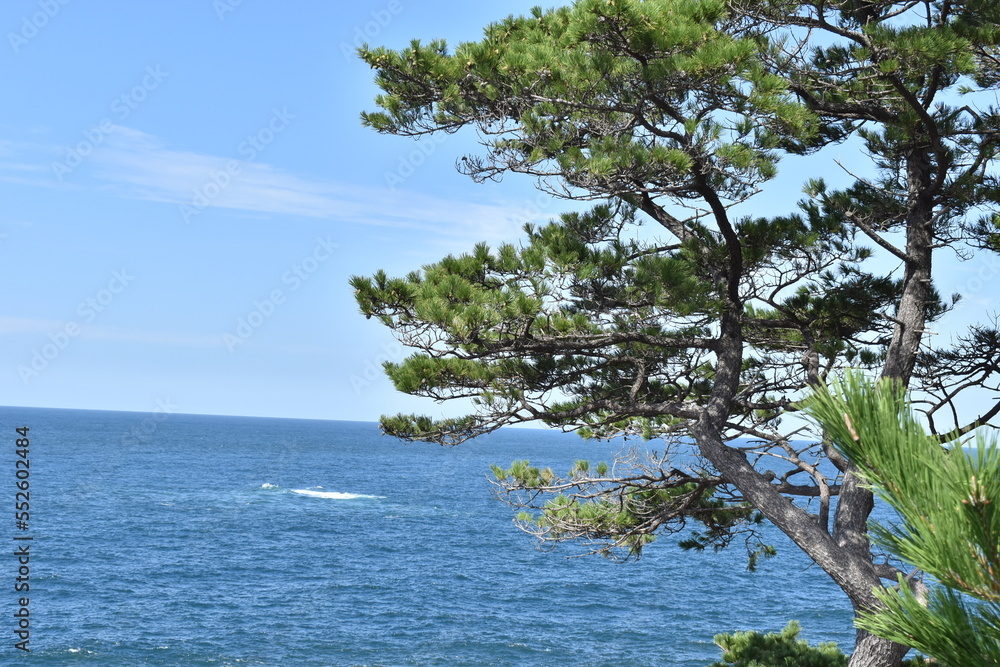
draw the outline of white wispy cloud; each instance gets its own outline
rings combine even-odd
[[[104,187],[121,196],[177,205],[180,217],[185,210],[193,220],[206,208],[228,209],[252,213],[311,217],[348,223],[413,229],[439,235],[494,242],[515,237],[523,223],[525,206],[448,200],[415,192],[326,181],[294,174],[265,163],[174,149],[163,139],[126,127],[116,126],[105,142],[94,152],[92,176]]]
[[[567,206],[567,202],[550,202],[539,207],[537,194],[522,199],[482,200],[483,195],[475,191],[466,199],[449,199],[406,189],[404,183],[395,189],[314,178],[280,169],[259,159],[249,160],[173,148],[166,139],[121,125],[114,125],[80,162],[69,164],[70,148],[38,140],[28,141],[0,140],[0,182],[70,191],[98,189],[119,197],[157,202],[177,207],[180,222],[186,209],[192,222],[208,208],[224,209],[254,215],[298,216],[393,229],[410,229],[426,234],[425,241],[461,248],[482,240],[493,244],[519,237],[524,222],[543,220]]]
[[[0,161],[0,170],[20,172],[34,172],[36,173],[44,171],[44,167],[40,165],[31,163],[24,163],[5,161]]]
[[[28,333],[48,333],[54,331],[58,328],[62,327],[65,323],[60,321],[37,318],[7,317],[0,317],[0,335],[5,334]]]
[[[41,318],[19,317],[0,317],[0,335],[31,334],[41,337],[52,335],[61,336],[65,334],[67,339],[76,338],[97,341],[151,343],[199,347],[203,346],[222,347],[224,338],[220,335],[157,331],[135,328],[105,326],[80,322],[75,320],[70,322]],[[67,334],[67,324],[76,326]]]

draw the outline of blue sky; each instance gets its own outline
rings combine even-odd
[[[489,21],[528,11],[536,0],[485,4],[391,0],[352,3],[183,0],[159,3],[7,0],[0,9],[0,76],[7,101],[0,112],[0,268],[6,288],[0,295],[0,402],[7,405],[365,420],[401,410],[439,414],[443,407],[396,394],[377,369],[383,359],[401,359],[404,353],[382,326],[359,315],[347,281],[352,274],[403,273],[479,242],[514,239],[524,221],[545,219],[566,207],[537,194],[526,179],[508,178],[501,184],[476,185],[453,169],[456,158],[475,149],[473,138],[460,136],[418,142],[380,135],[361,127],[358,117],[376,94],[371,70],[352,54],[360,40],[402,48],[412,38],[446,37],[450,43],[478,38]],[[988,303],[996,267],[976,261],[957,268],[950,280],[976,302]],[[791,210],[801,177],[793,169],[780,210]]]

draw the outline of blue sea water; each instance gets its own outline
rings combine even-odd
[[[523,458],[565,470],[574,459],[608,460],[619,446],[584,442],[572,435],[536,430],[505,430],[452,449],[402,442],[380,435],[374,423],[16,408],[0,408],[0,507],[0,539],[8,543],[0,562],[0,663],[40,665],[562,665],[706,665],[722,655],[711,639],[717,633],[742,629],[779,630],[791,619],[799,619],[809,642],[834,641],[848,650],[853,642],[850,605],[829,579],[792,545],[776,537],[781,554],[749,574],[743,550],[696,554],[682,552],[671,538],[656,542],[639,562],[618,564],[596,557],[566,558],[573,550],[539,551],[530,537],[513,528],[511,510],[490,496],[489,466]],[[30,427],[30,525],[26,532],[14,527],[16,426]],[[15,593],[15,536],[30,536],[30,593]],[[29,596],[30,655],[15,649],[18,597]]]

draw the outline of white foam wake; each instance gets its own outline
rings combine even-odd
[[[309,489],[290,489],[294,493],[314,497],[343,500],[358,499],[378,499],[385,497],[381,496],[325,491],[321,491]]]

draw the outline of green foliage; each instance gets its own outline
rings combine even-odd
[[[502,245],[495,251],[481,244],[470,254],[449,257],[403,278],[390,278],[381,271],[370,278],[355,277],[350,281],[363,314],[376,317],[427,351],[384,366],[399,391],[432,397],[475,396],[480,405],[498,412],[559,385],[576,384],[570,394],[587,395],[592,400],[619,401],[631,391],[621,383],[638,357],[653,373],[674,363],[684,355],[683,344],[707,333],[696,321],[718,311],[718,297],[700,276],[703,259],[681,247],[670,253],[636,240],[622,241],[617,236],[634,218],[633,208],[600,205],[587,212],[562,214],[559,221],[540,227],[528,227],[525,246]],[[683,384],[652,379],[644,388],[645,396],[673,402],[707,391],[707,384],[696,377]],[[430,438],[446,429],[442,423],[383,418],[383,430],[401,437]],[[563,423],[557,416],[562,410],[578,418],[582,404],[572,400],[562,404],[549,400],[546,417],[551,425]],[[589,353],[595,348],[606,348],[610,354],[599,360]],[[457,352],[454,358],[439,354],[442,345]],[[661,317],[668,310],[678,314],[674,323]],[[589,314],[596,309],[604,314],[597,322]],[[479,423],[486,429],[493,423],[466,421],[463,426]],[[564,346],[562,354],[552,354],[553,345]],[[681,341],[676,347],[663,347],[673,340]]]
[[[404,438],[454,444],[505,425],[535,420],[594,438],[636,437],[686,445],[708,462],[679,472],[669,458],[610,469],[578,461],[565,478],[523,462],[495,470],[500,495],[525,511],[520,524],[544,539],[607,540],[600,546],[635,553],[658,531],[676,531],[698,521],[683,547],[717,549],[747,531],[751,566],[773,551],[752,537],[760,519],[749,498],[831,573],[859,608],[874,605],[879,576],[855,546],[867,539],[862,520],[837,521],[832,502],[863,515],[871,500],[847,463],[832,449],[797,451],[789,441],[803,436],[781,422],[809,391],[851,365],[908,383],[916,376],[946,414],[966,388],[983,387],[996,371],[1000,332],[988,327],[950,347],[925,353],[927,325],[949,308],[933,286],[932,251],[949,246],[959,254],[999,247],[1000,180],[992,167],[1000,156],[1000,110],[995,103],[1000,77],[1000,3],[992,0],[917,3],[900,0],[575,0],[570,5],[497,21],[480,40],[450,47],[443,41],[360,49],[382,92],[362,122],[380,132],[409,136],[472,130],[482,139],[482,154],[463,157],[459,169],[479,181],[526,173],[554,196],[598,204],[525,229],[523,241],[444,258],[404,277],[355,277],[350,280],[363,315],[377,318],[417,353],[384,369],[400,391],[436,400],[471,399],[475,415],[441,421],[409,414],[382,418],[384,432]],[[881,428],[890,431],[886,458],[861,469],[875,485],[908,469],[882,488],[903,504],[905,521],[901,529],[875,528],[872,534],[910,559],[909,538],[936,535],[961,557],[924,553],[944,566],[941,582],[995,595],[992,576],[997,530],[991,496],[994,458],[930,452],[917,429],[897,410]],[[804,201],[773,196],[763,217],[736,216],[737,207],[766,188],[784,156],[813,154],[847,140],[867,162],[841,190],[805,173]],[[789,474],[751,468],[772,455],[795,466]],[[833,439],[851,459],[864,455],[830,425]],[[832,458],[841,474],[828,478],[812,456]],[[939,503],[907,515],[929,489]],[[989,415],[953,429],[965,433]]]
[[[715,635],[714,641],[724,652],[722,661],[714,663],[708,667],[846,667],[848,659],[833,642],[824,643],[814,647],[804,640],[797,639],[801,629],[798,621],[791,621],[781,632],[764,634],[754,631]]]
[[[682,548],[699,550],[709,547],[717,550],[726,546],[741,529],[755,536],[764,518],[747,503],[735,503],[717,496],[716,481],[709,476],[693,477],[677,472],[661,476],[652,484],[648,474],[608,477],[609,467],[603,462],[593,465],[587,460],[577,460],[565,477],[558,477],[552,469],[533,466],[526,460],[517,460],[507,469],[495,465],[491,467],[497,487],[506,491],[517,490],[531,495],[550,494],[542,504],[526,503],[533,511],[522,511],[517,518],[524,528],[553,542],[570,539],[599,544],[593,551],[612,558],[639,558],[644,546],[653,542],[658,531],[677,532],[685,529],[691,520],[704,528],[680,543]],[[773,556],[774,548],[758,542],[758,552],[751,555],[750,569],[754,568],[760,555]]]
[[[680,540],[677,545],[684,550],[703,551],[710,546],[716,552],[732,544],[733,528],[737,521],[753,526],[762,526],[765,521],[764,515],[755,511],[748,504],[738,505],[727,504],[718,499],[708,499],[706,509],[715,508],[719,510],[717,514],[710,511],[698,516],[705,528],[698,530],[694,530],[690,537]],[[753,529],[747,539],[747,571],[756,571],[761,559],[772,558],[777,555],[777,550],[773,545],[767,544],[759,539],[759,533]]]
[[[816,393],[806,404],[806,411],[821,424],[835,446],[856,464],[879,496],[899,514],[898,525],[872,524],[871,531],[876,541],[901,559],[932,575],[940,585],[932,589],[928,600],[921,599],[901,576],[898,589],[876,592],[886,609],[863,614],[858,625],[880,635],[915,647],[949,665],[1000,665],[1000,451],[996,440],[979,436],[971,450],[956,442],[946,449],[937,438],[928,436],[913,415],[898,384],[887,381],[870,385],[860,374],[849,374],[842,383]]]
[[[652,142],[649,134],[630,124],[628,114],[620,109],[645,104],[644,89],[650,88],[674,105],[694,109],[697,102],[685,92],[709,83],[740,118],[720,120],[687,112],[688,120],[680,120],[661,104],[648,106],[653,123],[678,124],[678,130],[705,149],[697,152],[718,162],[720,182],[735,194],[747,192],[747,183],[772,177],[775,172],[774,135],[793,133],[804,139],[816,132],[816,118],[789,93],[786,81],[759,66],[760,40],[730,35],[715,28],[727,13],[726,3],[717,0],[654,2],[580,0],[571,6],[507,19],[490,25],[482,42],[460,44],[451,55],[443,42],[413,43],[408,50],[361,49],[361,56],[378,71],[377,83],[385,92],[375,100],[383,110],[364,114],[362,122],[382,132],[406,131],[421,125],[445,129],[492,116],[490,127],[505,116],[518,122],[521,134],[492,139],[491,148],[535,164],[552,161],[575,180],[613,180],[623,170],[638,171],[645,180],[689,176],[696,165],[686,140],[670,140],[665,133]],[[561,102],[578,100],[617,101],[621,104],[578,105]]]
[[[354,277],[351,282],[364,315],[378,319],[428,354],[386,367],[399,390],[436,399],[482,396],[494,415],[557,389],[569,400],[527,410],[553,424],[595,427],[580,416],[621,412],[638,368],[649,380],[638,384],[651,405],[670,406],[706,401],[714,377],[708,364],[690,374],[670,371],[687,364],[692,349],[710,351],[703,340],[735,294],[744,301],[746,340],[775,361],[747,369],[747,382],[759,382],[762,372],[797,364],[805,345],[826,359],[872,366],[882,361],[904,280],[862,270],[873,251],[855,242],[858,227],[884,234],[902,230],[914,199],[899,166],[913,146],[928,147],[940,172],[941,235],[965,211],[997,199],[998,184],[983,169],[999,148],[989,136],[1000,124],[994,111],[953,108],[936,98],[951,87],[995,76],[998,10],[988,2],[968,0],[917,21],[883,20],[898,3],[878,3],[878,8],[832,10],[826,19],[843,21],[835,40],[789,49],[790,31],[816,8],[806,2],[729,3],[720,0],[578,0],[569,6],[505,19],[489,26],[482,40],[450,48],[441,40],[397,50],[363,47],[359,53],[377,72],[379,109],[362,115],[363,122],[381,132],[410,136],[475,126],[485,138],[485,156],[466,156],[463,169],[479,180],[515,171],[563,182],[567,198],[609,199],[589,212],[564,214],[548,225],[528,228],[525,246],[477,247],[470,254],[446,258],[404,278]],[[861,138],[880,175],[835,192],[813,178],[798,213],[728,221],[725,207],[755,193],[774,173],[780,154],[809,152],[854,133]],[[639,210],[657,220],[678,242],[641,241],[630,233]],[[744,411],[756,425],[774,425],[781,411],[772,407]],[[664,202],[701,207],[690,219],[675,219]],[[965,228],[991,244],[991,224]],[[925,298],[932,319],[944,310],[933,293]],[[806,383],[781,380],[773,384],[791,394]],[[767,396],[757,403],[779,405],[781,398]],[[421,437],[421,430],[408,428],[398,433]],[[462,363],[443,359],[452,349]],[[632,415],[616,424],[630,429]]]
[[[723,661],[713,663],[707,667],[846,667],[849,657],[841,652],[835,642],[826,642],[812,647],[805,640],[797,639],[802,627],[797,621],[791,620],[780,633],[763,634],[756,631],[748,631],[715,635],[714,641],[724,652]],[[927,662],[922,655],[903,661],[902,667],[931,667],[933,663]]]

